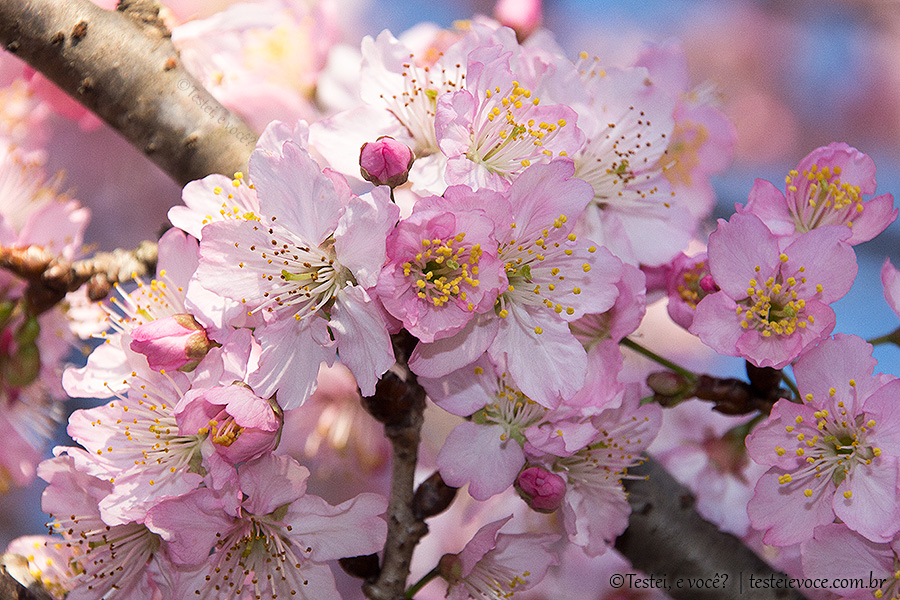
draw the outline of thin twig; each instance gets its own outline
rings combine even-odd
[[[113,284],[155,273],[157,258],[157,243],[145,240],[134,250],[117,249],[111,252],[100,252],[89,258],[70,262],[38,246],[14,247],[0,246],[0,268],[4,268],[30,283],[25,293],[30,309],[35,313],[43,312],[59,302],[66,294],[87,284],[89,297],[93,300],[105,298]]]

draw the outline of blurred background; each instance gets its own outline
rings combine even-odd
[[[713,85],[722,107],[734,123],[738,134],[733,165],[714,180],[718,201],[715,218],[728,218],[735,204],[744,202],[755,178],[768,179],[780,187],[787,172],[814,148],[836,141],[845,142],[872,156],[878,168],[878,191],[900,195],[900,0],[544,0],[544,23],[571,58],[583,50],[609,65],[629,65],[643,43],[680,39],[686,51],[693,85]],[[50,116],[47,172],[66,171],[64,188],[95,212],[86,239],[98,249],[133,246],[143,239],[157,235],[169,207],[180,202],[180,189],[106,126]],[[339,34],[343,41],[358,48],[360,38],[388,29],[397,34],[424,20],[446,26],[477,13],[492,14],[493,2],[432,0],[411,2],[366,0],[338,0]],[[852,292],[834,306],[838,316],[836,330],[869,338],[894,330],[900,323],[883,298],[878,270],[887,256],[900,267],[900,224],[895,223],[876,239],[856,247],[861,269]],[[41,532],[44,516],[39,512],[40,482],[25,490],[14,490],[0,498],[0,546],[17,535]],[[210,15],[231,3],[205,0],[172,0],[171,8],[181,22]],[[877,348],[881,370],[900,375],[900,348]],[[740,374],[741,360],[722,363],[727,374]],[[715,229],[712,218],[702,234]]]

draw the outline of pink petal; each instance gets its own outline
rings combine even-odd
[[[308,556],[316,562],[369,554],[382,550],[387,532],[387,524],[381,516],[387,509],[387,501],[379,494],[363,493],[337,506],[331,506],[319,497],[307,495],[294,502],[288,509],[283,522],[290,527],[289,536],[303,546],[313,548]]]
[[[783,472],[776,468],[772,468],[757,481],[754,495],[747,508],[752,526],[757,529],[765,530],[764,543],[777,546],[785,546],[811,539],[815,528],[820,525],[831,523],[834,519],[834,512],[831,505],[835,487],[830,481],[825,484],[822,492],[809,498],[804,495],[804,489],[808,488],[806,480],[799,480],[784,484],[778,484],[778,478]]]
[[[481,527],[458,555],[462,565],[462,576],[467,577],[471,572],[479,561],[491,550],[496,546],[497,538],[500,530],[513,516],[509,516],[489,523]]]
[[[748,202],[743,206],[735,206],[739,213],[750,213],[758,217],[770,230],[774,234],[780,236],[791,235],[795,230],[794,220],[787,207],[787,201],[783,193],[770,182],[762,179],[756,179],[748,197]]]
[[[251,157],[250,174],[259,196],[261,213],[278,218],[280,224],[314,246],[318,246],[335,231],[342,211],[342,207],[332,183],[306,151],[289,140],[284,144],[282,157],[256,150]]]
[[[223,512],[222,503],[212,490],[204,488],[195,490],[185,495],[158,503],[148,512],[145,523],[149,529],[166,540],[169,553],[174,561],[180,565],[199,565],[205,562],[221,533],[229,531],[235,520]]]
[[[884,261],[881,271],[881,279],[884,290],[884,295],[889,305],[896,314],[900,317],[900,272],[892,264],[889,258]]]
[[[497,364],[506,364],[513,379],[521,391],[534,401],[548,408],[555,408],[561,400],[573,397],[584,384],[587,365],[587,355],[580,343],[574,338],[565,322],[551,317],[540,318],[534,313],[541,310],[509,304],[509,315],[501,321],[497,336],[489,350],[489,355]]]
[[[834,512],[848,527],[871,541],[880,542],[890,542],[900,530],[900,502],[898,502],[898,460],[896,456],[881,456],[873,459],[871,464],[856,464],[850,476],[846,478],[838,488],[833,501]],[[843,497],[847,490],[853,495],[849,498]]]
[[[509,488],[513,483],[518,472],[525,463],[525,458],[521,446],[505,434],[502,427],[495,425],[480,425],[470,422],[459,424],[448,436],[437,458],[437,465],[445,482],[449,485],[459,488],[469,482],[469,494],[477,500],[485,500]],[[490,469],[484,468],[486,464],[492,465]]]
[[[352,371],[358,383],[363,396],[369,396],[375,393],[375,385],[382,374],[394,365],[396,361],[386,325],[376,304],[361,287],[351,285],[342,289],[332,311],[332,316],[329,325],[338,346],[338,350],[341,361]]]
[[[710,234],[708,252],[710,263],[710,270],[717,285],[733,299],[738,300],[747,297],[746,289],[751,278],[762,279],[774,274],[779,263],[779,252],[776,240],[772,233],[756,216],[747,214],[735,214],[729,221],[719,220],[717,230]],[[760,272],[755,271],[756,266],[760,266]]]
[[[241,491],[249,497],[243,504],[244,509],[255,515],[266,515],[283,505],[293,502],[305,494],[309,470],[290,457],[269,454],[241,466],[239,473]]]

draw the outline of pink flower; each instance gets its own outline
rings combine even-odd
[[[249,214],[240,219],[218,221],[205,226],[200,248],[200,263],[189,291],[189,298],[206,290],[242,303],[245,311],[262,321],[253,328],[261,347],[259,368],[248,381],[258,395],[268,397],[280,389],[279,402],[285,410],[299,406],[313,392],[320,363],[333,363],[336,353],[352,371],[365,395],[372,395],[377,378],[395,363],[384,319],[366,290],[374,286],[385,259],[385,237],[397,220],[397,207],[389,203],[387,188],[377,188],[363,198],[351,194],[340,176],[323,172],[304,149],[292,141],[286,141],[280,154],[258,148],[251,157],[250,174],[259,197],[261,215]]]
[[[604,410],[592,419],[593,425],[600,433],[592,441],[570,456],[558,457],[547,467],[567,480],[567,488],[562,507],[565,528],[570,542],[581,547],[590,557],[602,554],[613,540],[626,529],[630,509],[621,480],[627,477],[627,469],[642,462],[641,452],[649,446],[659,429],[661,420],[661,408],[656,404],[639,405],[639,390],[634,387],[628,389],[620,408]]]
[[[483,210],[471,208],[465,204],[494,201],[492,194],[474,192],[463,185],[447,191],[447,198],[428,198],[417,203],[412,214],[398,224],[388,237],[387,246],[388,262],[380,274],[377,289],[380,300],[388,312],[403,323],[404,327],[425,344],[455,334],[475,316],[493,310],[501,286],[506,284],[503,265],[498,258],[498,243],[494,234],[494,223]],[[453,202],[458,198],[467,203]]]
[[[561,506],[565,494],[566,486],[565,480],[557,474],[538,466],[524,468],[518,475],[515,486],[520,495],[531,508],[539,512],[553,512]]]
[[[178,314],[141,325],[134,329],[131,333],[130,349],[145,355],[151,368],[155,370],[177,370],[192,371],[206,355],[213,344],[206,335],[206,330],[189,314]]]
[[[881,543],[872,542],[855,533],[842,524],[828,524],[816,528],[813,539],[804,542],[801,547],[803,570],[804,576],[835,583],[835,587],[825,588],[841,597],[859,600],[875,598],[887,600],[893,600],[900,597],[900,576],[898,572],[898,562],[900,555],[900,537]],[[859,587],[849,587],[841,584],[848,581],[861,580],[863,585]],[[840,579],[835,577],[834,573],[840,573]]]
[[[840,334],[822,342],[798,360],[794,371],[804,404],[781,400],[776,403],[769,418],[747,438],[747,446],[753,461],[772,467],[758,482],[748,510],[752,526],[765,531],[764,544],[783,546],[811,539],[814,528],[840,518],[850,529],[875,542],[889,542],[900,530],[900,503],[897,498],[900,480],[900,412],[896,409],[900,380],[872,376],[876,361],[871,357],[872,347],[859,338]]]
[[[810,231],[781,246],[778,240],[755,215],[738,213],[729,221],[720,220],[718,228],[710,237],[708,250],[711,276],[721,291],[706,296],[697,306],[690,331],[715,350],[726,355],[742,357],[759,367],[782,368],[832,331],[835,320],[834,313],[829,305],[844,296],[851,287],[857,272],[855,255],[851,247],[844,243],[850,233],[847,228],[825,227]]]
[[[148,281],[138,280],[136,289],[129,293],[119,286],[115,288],[118,293],[100,305],[106,314],[106,325],[111,331],[101,333],[98,337],[104,338],[104,343],[93,350],[84,368],[67,368],[62,378],[63,386],[71,397],[85,397],[106,398],[127,389],[127,381],[133,372],[147,370],[148,364],[146,357],[131,348],[132,332],[143,325],[179,314],[191,313],[185,302],[187,284],[197,266],[198,256],[197,242],[176,229],[164,233],[158,244],[159,255],[157,277]],[[204,321],[203,316],[195,315]]]
[[[254,395],[250,389],[241,383],[201,390],[191,390],[177,403],[174,412],[181,433],[196,432],[199,437],[208,434],[208,439],[219,454],[228,462],[234,465],[254,459],[274,450],[281,427],[281,415],[275,412],[270,402]]]
[[[319,112],[312,100],[319,73],[325,65],[329,50],[338,39],[337,18],[323,3],[310,5],[285,0],[267,0],[262,9],[254,3],[238,3],[205,19],[194,19],[172,29],[172,39],[187,67],[222,104],[241,116],[258,131],[274,119],[315,118]],[[192,88],[178,89],[188,97],[195,93]]]
[[[534,164],[517,177],[505,195],[497,195],[497,200],[484,207],[494,222],[499,249],[498,256],[506,271],[507,286],[498,297],[493,311],[475,317],[458,333],[430,344],[420,343],[412,354],[410,366],[416,373],[426,377],[440,377],[472,362],[486,351],[494,362],[505,365],[516,387],[531,399],[545,407],[553,407],[577,393],[584,385],[587,362],[587,353],[567,326],[585,314],[601,313],[612,307],[618,292],[615,283],[621,278],[622,264],[605,249],[579,237],[573,230],[575,219],[591,199],[590,186],[573,176],[573,164],[566,160],[556,160],[548,164]],[[479,208],[474,196],[468,199],[457,198],[460,207]]]
[[[564,408],[557,411],[551,411],[530,399],[508,380],[508,374],[496,366],[485,356],[474,363],[438,380],[419,379],[432,400],[447,411],[470,419],[456,427],[447,438],[437,457],[437,465],[446,484],[459,487],[468,483],[470,495],[479,500],[484,500],[509,488],[526,462],[526,454],[543,457],[547,452],[557,456],[568,456],[586,444],[597,435],[597,431],[580,411]]]
[[[368,142],[362,145],[359,158],[362,177],[375,185],[386,185],[392,188],[402,185],[406,182],[415,157],[408,146],[388,136],[380,136],[376,142]]]
[[[673,115],[675,125],[660,163],[666,177],[685,209],[697,218],[705,218],[713,208],[715,201],[715,192],[710,182],[710,175],[725,169],[731,161],[736,143],[737,133],[735,127],[719,107],[720,103],[714,87],[705,82],[691,90],[687,58],[680,42],[671,40],[659,45],[647,44],[635,62],[635,66],[647,68],[651,80],[677,101]]]
[[[668,269],[666,284],[668,298],[667,311],[672,320],[685,329],[689,329],[693,321],[695,310],[700,301],[708,295],[719,291],[710,273],[707,253],[703,252],[690,257],[682,253],[675,257]]]
[[[162,575],[174,569],[161,551],[162,540],[142,524],[127,522],[111,526],[101,519],[98,502],[110,492],[112,484],[77,470],[71,456],[60,456],[40,463],[39,476],[49,484],[43,492],[41,506],[43,511],[51,515],[50,530],[61,535],[64,543],[73,548],[73,570],[78,573],[65,584],[73,589],[67,597],[88,600],[100,600],[114,594],[116,598],[124,600],[148,600],[157,592]]]
[[[852,232],[846,242],[853,245],[872,239],[897,218],[898,210],[893,207],[893,195],[885,194],[864,202],[863,196],[874,194],[876,189],[875,164],[869,156],[844,143],[833,143],[825,147],[818,148],[805,157],[786,178],[786,193],[782,193],[771,183],[757,178],[745,207],[739,208],[739,212],[749,212],[758,216],[776,235],[795,236],[826,225],[840,225],[849,227]]]
[[[189,597],[208,589],[228,590],[233,593],[250,591],[256,597],[291,597],[297,594],[324,600],[339,600],[332,573],[325,561],[377,552],[384,543],[387,527],[380,515],[387,508],[384,499],[374,494],[362,494],[337,506],[331,506],[319,497],[306,494],[306,481],[310,472],[288,457],[268,455],[244,465],[239,470],[240,486],[244,499],[238,511],[227,512],[212,490],[203,488],[156,505],[147,518],[148,526],[166,540],[174,563],[188,567],[206,566],[207,575],[177,591],[180,597]]]
[[[633,68],[625,70],[603,69],[587,60],[586,53],[576,66],[582,75],[588,106],[579,112],[579,125],[588,140],[572,155],[576,168],[575,175],[591,184],[594,194],[592,201],[580,220],[581,231],[612,251],[617,257],[630,264],[660,265],[669,261],[686,246],[696,226],[697,219],[686,207],[685,199],[674,194],[660,162],[668,146],[673,127],[674,100],[655,85],[646,85],[649,75],[645,68]]]
[[[440,574],[448,583],[447,599],[452,600],[464,600],[468,598],[503,598],[531,588],[542,580],[550,566],[558,564],[558,556],[547,548],[560,537],[554,534],[503,534],[498,531],[512,518],[511,516],[493,522],[481,528],[458,555],[448,554],[441,558],[439,565]]]
[[[549,162],[552,158],[574,152],[581,146],[585,137],[575,124],[578,117],[574,110],[561,104],[542,105],[538,94],[524,87],[510,68],[511,53],[499,45],[478,48],[469,54],[465,89],[447,94],[438,98],[435,114],[435,129],[438,145],[447,158],[446,181],[451,184],[462,183],[476,189],[485,188],[502,191],[507,189],[514,178],[530,165]]]

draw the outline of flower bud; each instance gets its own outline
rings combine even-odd
[[[549,513],[558,509],[561,504],[566,492],[566,482],[561,476],[538,466],[533,466],[524,469],[519,474],[515,486],[519,494],[531,508],[539,512]]]
[[[382,136],[375,142],[368,142],[363,144],[360,150],[360,171],[363,178],[376,185],[386,185],[392,188],[402,185],[407,181],[409,172],[415,158],[410,148],[404,144],[388,136]]]
[[[131,350],[145,355],[151,368],[155,370],[180,370],[188,372],[194,369],[215,344],[209,340],[204,329],[190,314],[179,314],[173,316],[155,320],[138,327],[131,332],[133,340],[130,345]]]
[[[720,290],[719,289],[711,275],[708,274],[700,279],[699,284],[700,289],[708,293],[714,293]]]
[[[542,0],[500,0],[495,4],[494,16],[501,24],[514,30],[520,42],[528,38],[542,23]]]
[[[3,372],[3,378],[5,383],[10,386],[23,388],[36,380],[40,373],[40,355],[39,350],[36,344],[33,342],[19,346],[15,353],[10,356],[4,365]]]

